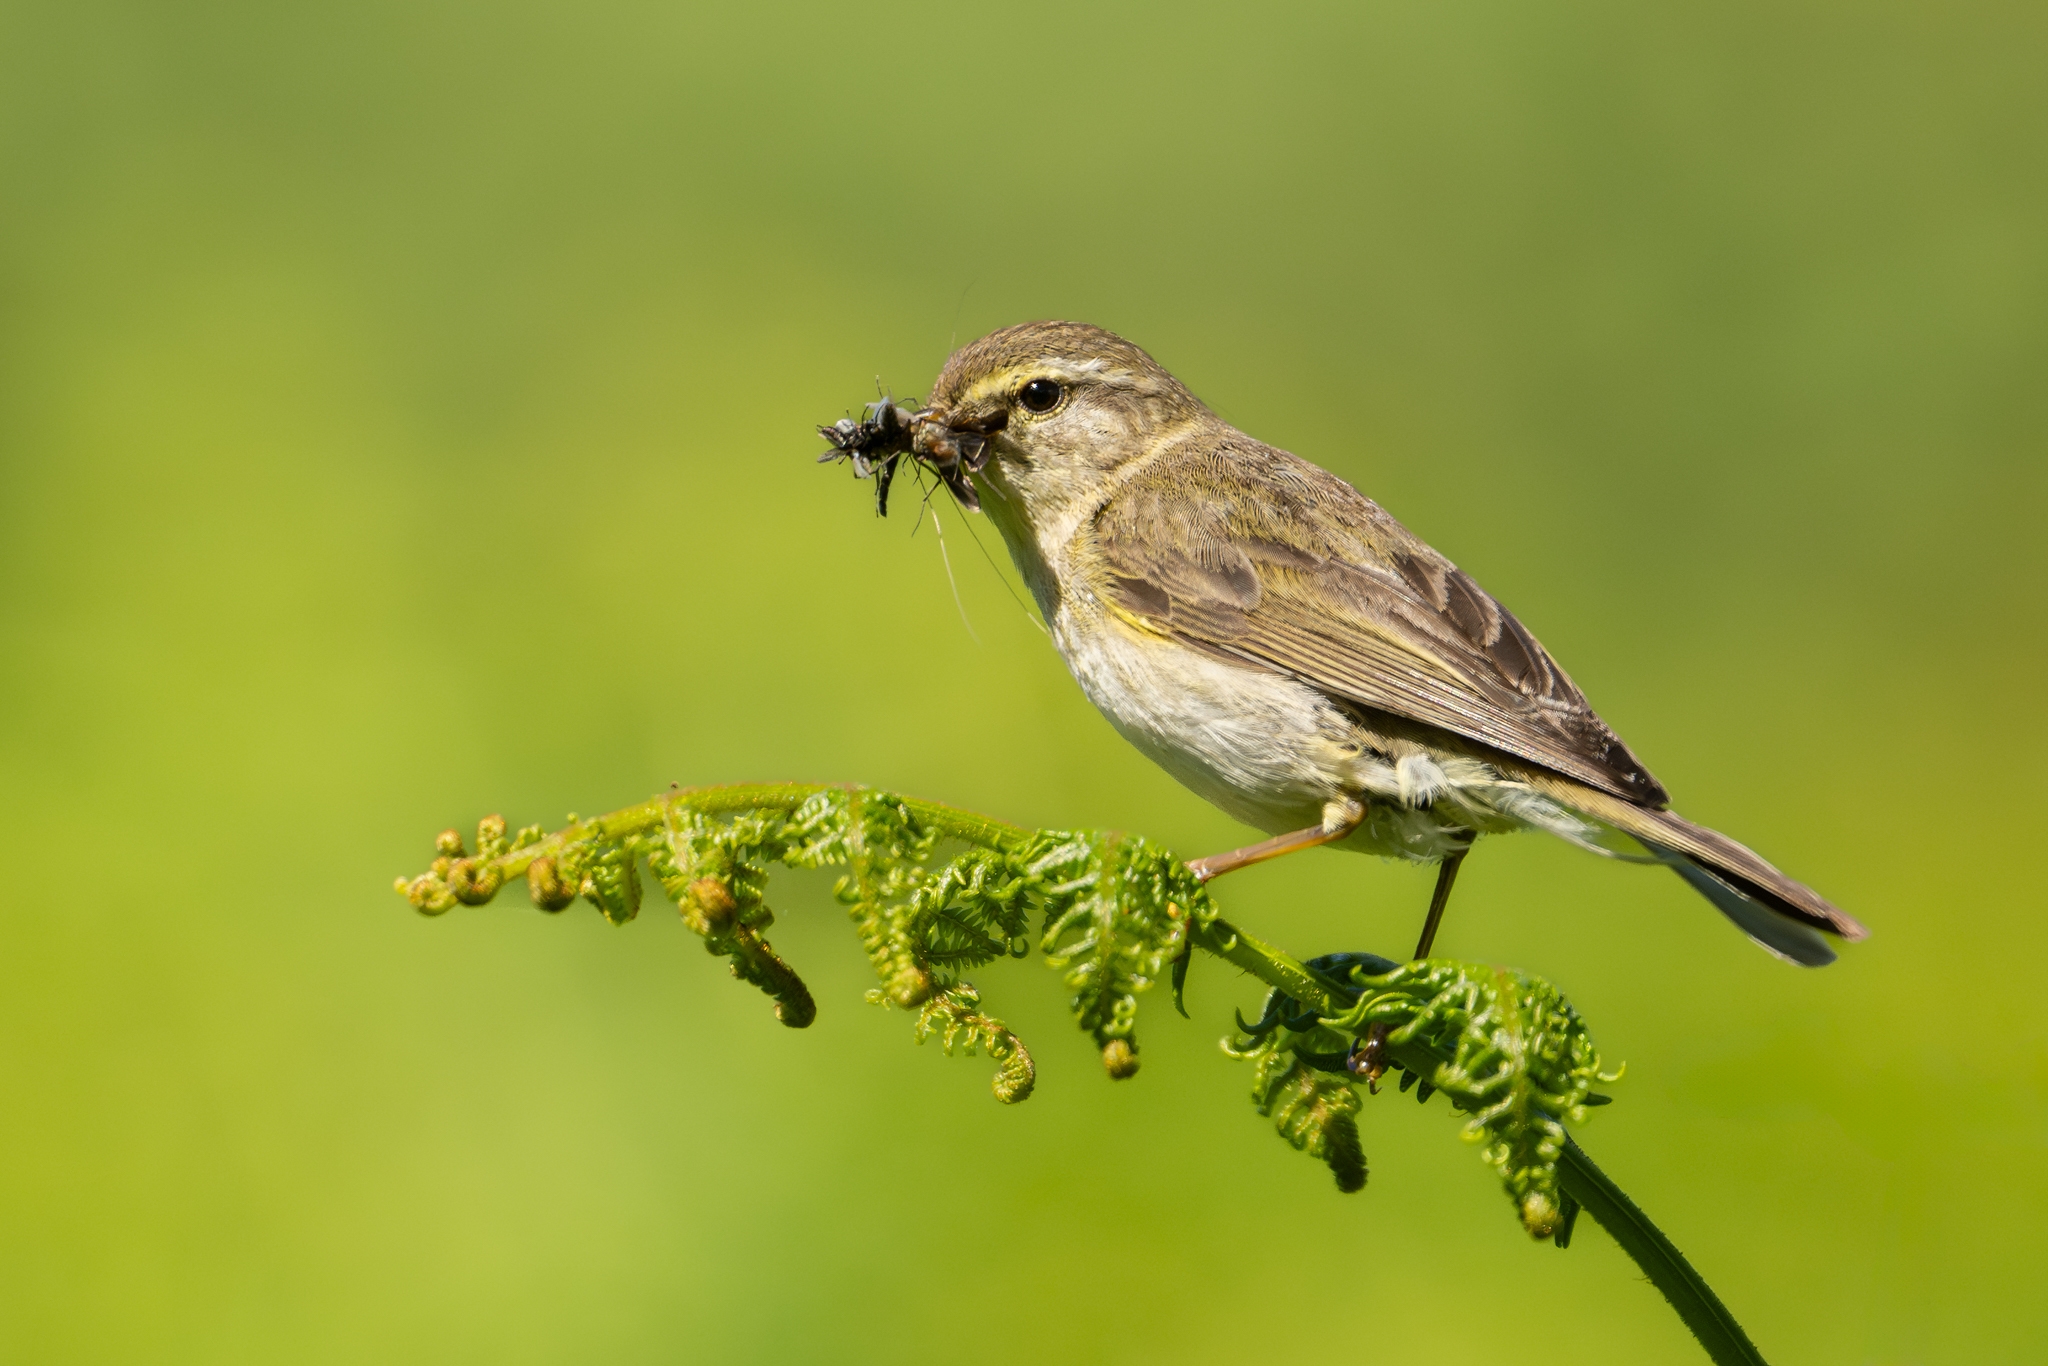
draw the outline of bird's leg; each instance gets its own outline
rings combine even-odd
[[[1276,836],[1253,845],[1191,861],[1186,866],[1204,883],[1217,876],[1291,853],[1340,840],[1351,834],[1364,819],[1366,808],[1362,800],[1342,798],[1326,803],[1323,821],[1318,825]]]
[[[1253,845],[1191,861],[1186,865],[1202,884],[1219,875],[1294,852],[1339,840],[1350,834],[1364,819],[1366,807],[1362,799],[1338,798],[1325,804],[1323,821],[1319,825],[1273,837]],[[1193,947],[1191,940],[1174,963],[1173,980],[1176,1008],[1186,1017],[1183,999],[1186,973]]]
[[[1468,845],[1440,860],[1436,884],[1425,922],[1413,958],[1418,960],[1428,957],[1442,920],[1459,869],[1470,848]]]

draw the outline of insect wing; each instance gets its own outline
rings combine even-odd
[[[963,465],[957,461],[949,467],[938,472],[941,478],[961,506],[970,511],[980,511],[979,497],[974,489]]]

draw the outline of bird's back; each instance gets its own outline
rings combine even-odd
[[[1131,474],[1106,498],[1088,529],[1109,596],[1118,606],[1189,645],[1292,675],[1346,701],[1451,732],[1644,805],[1662,806],[1665,790],[1596,713],[1571,679],[1527,629],[1469,577],[1350,485],[1315,465],[1218,424],[1215,434],[1178,444]]]

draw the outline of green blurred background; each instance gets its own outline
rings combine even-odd
[[[1604,1235],[1534,1246],[1445,1111],[1380,1099],[1362,1116],[1373,1184],[1353,1198],[1275,1139],[1214,1043],[1251,985],[1198,965],[1191,1025],[1148,998],[1143,1075],[1112,1087],[1036,961],[979,975],[1040,1059],[1039,1095],[1014,1111],[989,1100],[989,1064],[911,1047],[906,1018],[862,1005],[868,969],[819,877],[788,880],[777,939],[821,996],[816,1027],[786,1032],[657,906],[624,931],[503,901],[427,922],[388,890],[428,861],[432,832],[500,809],[516,824],[624,805],[668,784],[801,776],[888,784],[1035,824],[1122,825],[1200,854],[1244,836],[1113,736],[949,512],[963,627],[930,525],[871,517],[868,487],[815,465],[812,429],[888,386],[920,395],[956,339],[1033,317],[1083,317],[1138,339],[1234,423],[1351,478],[1518,610],[1694,816],[1743,837],[1868,921],[1875,937],[1820,973],[1768,960],[1674,879],[1531,838],[1490,843],[1465,874],[1443,949],[1551,975],[1630,1071],[1584,1141],[1700,1265],[1776,1362],[2022,1362],[2047,1355],[2048,1037],[2036,803],[2047,657],[2048,10],[2022,4],[1159,7],[79,3],[0,6],[0,817],[8,834],[0,970],[0,1354],[17,1361],[1249,1361],[1289,1334],[1317,1357],[1476,1363],[1530,1334],[1558,1361],[1696,1361],[1682,1329]],[[1230,880],[1226,909],[1300,953],[1408,944],[1428,872],[1315,853]]]

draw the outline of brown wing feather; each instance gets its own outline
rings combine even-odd
[[[1644,805],[1662,806],[1665,790],[1593,711],[1579,690],[1526,629],[1473,581],[1350,486],[1298,457],[1236,436],[1170,451],[1118,489],[1093,522],[1094,547],[1115,605],[1200,648],[1292,674],[1340,698],[1450,731]]]

